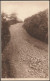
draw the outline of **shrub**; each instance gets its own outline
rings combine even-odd
[[[24,20],[24,26],[23,24],[24,27],[30,35],[43,41],[47,43],[48,43],[48,10],[44,10],[46,11],[39,12],[39,13],[32,16]]]
[[[2,53],[4,49],[7,44],[8,43],[10,39],[10,35],[9,26],[10,26],[9,21],[6,20],[5,13],[2,17],[2,22],[1,20],[2,25],[1,30],[1,36],[2,48]]]
[[[18,23],[18,19],[16,15],[16,13],[12,13],[11,15],[10,13],[9,21],[10,25],[12,25]]]

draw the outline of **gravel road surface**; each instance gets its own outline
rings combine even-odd
[[[11,38],[9,42],[4,50],[3,55],[4,53],[3,58],[3,66],[5,66],[3,70],[4,70],[3,73],[3,77],[8,78],[48,78],[48,45],[46,43],[42,42],[41,41],[34,38],[29,35],[23,27],[23,25],[22,27],[23,23],[19,23],[17,24],[11,25],[10,30]]]

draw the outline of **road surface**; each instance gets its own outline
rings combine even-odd
[[[4,68],[5,72],[3,73],[3,77],[8,78],[48,78],[48,45],[42,42],[41,41],[34,38],[29,35],[23,27],[23,25],[22,27],[23,23],[17,23],[19,24],[11,25],[10,30],[11,37],[10,42],[9,42],[4,50],[3,54],[4,54],[3,58],[5,63],[6,64],[2,66],[5,66],[5,70]]]

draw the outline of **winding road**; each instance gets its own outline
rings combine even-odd
[[[17,24],[11,25],[10,30],[11,37],[10,41],[7,45],[3,53],[4,55],[3,60],[4,58],[4,62],[7,64],[4,66],[8,67],[5,69],[5,74],[3,75],[6,79],[6,77],[9,78],[48,78],[48,45],[45,43],[41,42],[41,41],[34,38],[29,35],[23,27],[23,25],[22,27],[23,23],[19,23]]]

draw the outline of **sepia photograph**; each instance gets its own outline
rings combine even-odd
[[[49,51],[48,46],[49,48],[48,40],[49,30],[48,32],[49,28],[49,1],[44,1],[40,0],[42,1],[1,1],[1,46],[2,62],[2,80],[4,77],[4,79],[8,78],[6,79],[12,78],[17,79],[21,78],[26,79],[32,78],[31,79],[39,78],[42,79],[49,79]]]

